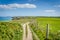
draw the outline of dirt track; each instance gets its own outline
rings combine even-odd
[[[23,40],[33,40],[32,33],[29,26],[29,22],[28,22],[24,24],[23,25]],[[26,29],[27,31],[27,36],[26,33]]]

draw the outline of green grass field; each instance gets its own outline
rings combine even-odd
[[[49,39],[52,40],[60,40],[60,18],[54,18],[50,17],[52,18],[48,17],[44,18],[46,17],[39,17],[41,18],[37,17],[35,18],[33,18],[29,19],[31,18],[27,18],[25,19],[26,18],[22,19],[24,18],[17,20],[13,20],[9,22],[0,22],[0,40],[22,40],[22,35],[23,31],[22,28],[21,23],[24,23],[29,21],[33,23],[30,24],[31,29],[33,30],[40,40],[44,40],[46,37],[46,27],[48,23],[49,25]],[[34,34],[33,36],[34,40],[35,40]],[[33,33],[33,32],[32,31],[32,33]]]
[[[60,40],[60,18],[36,18],[36,23],[35,22],[32,26],[32,28],[36,34],[37,34],[40,39],[40,40],[44,40],[46,36],[46,27],[48,23],[49,25],[49,39],[52,40]],[[34,26],[35,23],[35,27]],[[37,23],[37,26],[36,24]]]

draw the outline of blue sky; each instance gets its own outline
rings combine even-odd
[[[0,16],[60,16],[60,0],[0,0]]]

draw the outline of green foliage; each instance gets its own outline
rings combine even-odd
[[[18,23],[13,23],[5,22],[1,22],[0,25],[0,40],[22,40],[22,28],[20,24]]]

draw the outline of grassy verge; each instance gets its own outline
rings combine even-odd
[[[21,25],[18,23],[13,23],[5,22],[1,22],[0,25],[0,40],[22,40],[22,31],[23,33]]]

